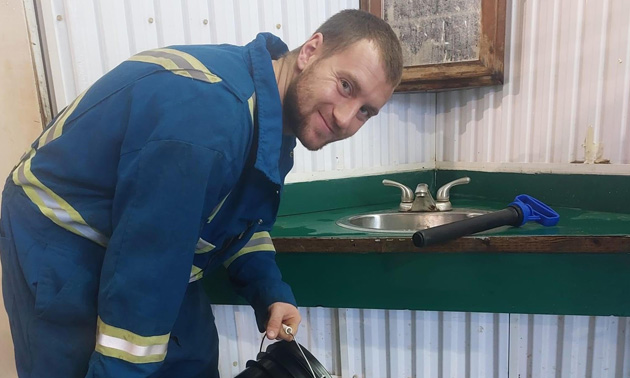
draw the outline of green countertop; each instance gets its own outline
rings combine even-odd
[[[630,214],[601,212],[554,206],[553,208],[560,216],[560,221],[556,226],[545,227],[535,222],[530,222],[520,227],[503,227],[478,234],[485,236],[587,236],[628,235],[630,231]],[[398,203],[392,203],[340,209],[278,217],[271,236],[275,238],[305,237],[405,237],[399,233],[365,232],[351,230],[337,225],[336,221],[344,217],[366,213],[381,211],[397,211]],[[480,199],[457,199],[452,201],[454,209],[463,208],[491,211],[501,210],[510,203],[502,203]]]
[[[272,232],[277,251],[276,259],[285,281],[291,285],[300,306],[480,312],[630,316],[630,176],[595,177],[584,175],[533,175],[442,171],[414,173],[300,184],[293,186]],[[335,225],[338,219],[351,215],[387,210],[396,210],[400,194],[390,188],[379,187],[381,178],[390,178],[410,186],[427,181],[432,188],[463,175],[469,175],[478,186],[453,188],[451,200],[455,208],[472,208],[491,211],[504,209],[517,194],[527,193],[548,204],[561,215],[557,226],[547,227],[531,222],[519,228],[505,227],[458,239],[438,246],[419,249],[413,246],[410,235],[359,232]],[[205,284],[214,304],[244,304],[226,284],[226,273],[222,270],[205,278]],[[492,201],[480,195],[488,186],[492,187]],[[373,193],[357,192],[361,187],[373,188]],[[602,198],[601,204],[592,203],[589,198]],[[505,186],[517,183],[519,188]]]

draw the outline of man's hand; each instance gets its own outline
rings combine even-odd
[[[301,316],[297,308],[291,304],[280,302],[276,302],[268,307],[269,319],[266,328],[267,338],[271,340],[278,338],[283,339],[291,342],[293,337],[285,333],[282,327],[282,323],[292,328],[294,336],[297,333],[298,327],[301,321]]]

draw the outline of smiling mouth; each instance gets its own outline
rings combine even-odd
[[[324,123],[324,124],[328,130],[329,130],[331,134],[334,134],[334,132],[330,125],[328,123],[323,115],[318,110],[318,113],[322,119]]]

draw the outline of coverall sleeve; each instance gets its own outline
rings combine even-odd
[[[237,293],[246,299],[254,309],[257,323],[260,332],[264,332],[268,316],[268,307],[275,302],[282,302],[289,303],[297,307],[295,298],[289,285],[282,280],[282,276],[275,260],[275,249],[268,231],[255,232],[244,247],[224,263],[231,281]]]
[[[204,218],[204,210],[218,203],[222,184],[229,169],[223,154],[208,148],[180,141],[167,140],[149,142],[138,152],[129,153],[121,158],[113,210],[113,234],[107,247],[102,268],[99,293],[96,346],[89,363],[88,378],[119,377],[148,377],[160,367],[166,355],[171,330],[176,320],[190,277],[195,247]]]

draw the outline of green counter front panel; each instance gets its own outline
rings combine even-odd
[[[475,312],[619,316],[630,316],[630,252],[613,254],[563,253],[545,254],[533,253],[414,253],[279,253],[276,258],[285,280],[292,286],[300,307],[320,306],[338,308],[398,309]],[[230,288],[224,269],[203,281],[214,304],[241,304],[245,303]]]

